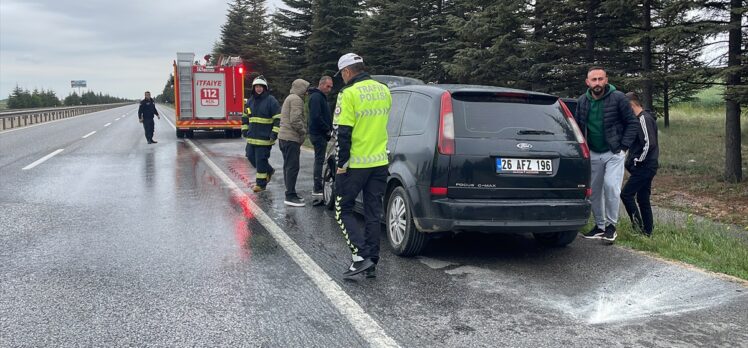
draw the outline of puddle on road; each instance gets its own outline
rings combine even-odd
[[[515,296],[540,306],[558,311],[585,323],[594,324],[636,322],[663,316],[672,316],[719,306],[742,297],[748,297],[740,285],[729,283],[701,273],[665,265],[631,268],[611,273],[608,280],[590,285],[590,291],[569,296],[559,294],[558,288],[563,284],[554,284],[542,283],[525,275],[519,275],[468,265],[461,266],[456,263],[419,256],[419,261],[431,268],[441,270],[450,275],[457,281],[464,281],[471,287],[484,292],[500,294],[511,297]]]

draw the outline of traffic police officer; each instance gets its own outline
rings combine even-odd
[[[366,277],[375,277],[375,266],[379,258],[380,218],[382,211],[382,200],[388,174],[387,139],[387,126],[389,111],[391,107],[391,96],[388,87],[372,79],[365,71],[363,59],[354,53],[349,53],[342,56],[338,62],[339,71],[346,85],[339,93],[334,114],[333,126],[336,130],[337,168],[335,184],[336,196],[335,200],[336,218],[352,254],[352,263],[343,275],[349,277],[366,271]],[[353,213],[356,196],[363,190],[365,228],[361,229]]]
[[[248,101],[246,110],[242,117],[242,132],[247,141],[245,152],[249,161],[256,170],[256,184],[253,188],[254,193],[264,191],[274,172],[269,162],[271,149],[277,138],[280,124],[281,110],[279,103],[269,92],[268,84],[263,76],[258,76],[252,83],[253,91]]]

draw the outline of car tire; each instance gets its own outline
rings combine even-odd
[[[335,176],[333,172],[332,174],[330,166],[326,166],[323,172],[323,204],[326,208],[330,210],[334,209],[335,201]]]
[[[385,226],[389,243],[394,253],[400,256],[411,256],[419,254],[425,247],[427,240],[427,236],[422,232],[418,231],[413,221],[411,207],[405,191],[402,187],[398,186],[392,191],[387,202],[385,216]]]
[[[534,233],[533,235],[537,242],[543,245],[550,246],[558,247],[562,247],[567,245],[574,241],[579,231],[561,231],[563,232],[545,233]]]

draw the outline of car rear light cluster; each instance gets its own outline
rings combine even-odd
[[[432,196],[446,196],[448,192],[448,188],[446,187],[430,187],[430,192]]]
[[[443,92],[441,99],[440,120],[439,127],[438,150],[440,154],[447,155],[454,155],[455,151],[454,130],[454,124],[452,102],[452,95],[448,92]]]
[[[588,146],[586,143],[584,136],[581,131],[574,118],[570,111],[563,101],[559,100],[567,120],[574,132],[576,139],[580,145],[584,159],[590,159],[590,151]]]

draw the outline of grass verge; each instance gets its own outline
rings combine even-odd
[[[616,244],[633,249],[653,253],[661,257],[686,263],[711,271],[721,273],[748,280],[748,234],[720,225],[707,221],[697,222],[689,217],[683,226],[670,223],[656,223],[652,237],[646,237],[634,231],[628,221],[621,220],[618,230],[619,235]]]

